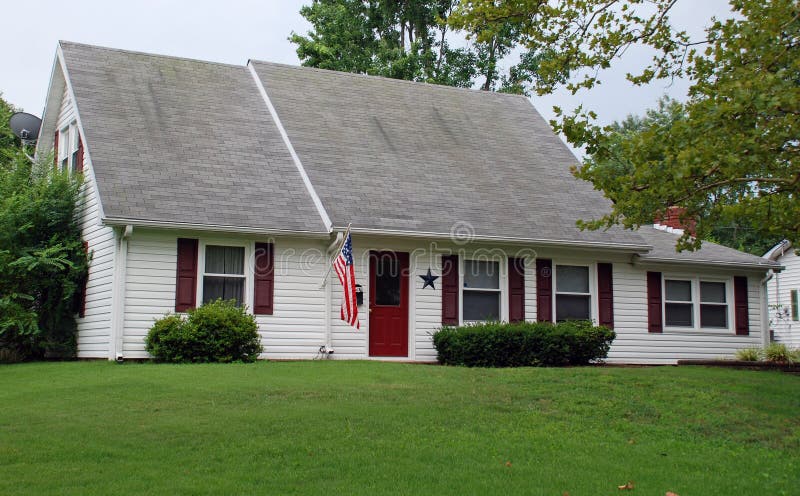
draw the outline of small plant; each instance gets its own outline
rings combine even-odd
[[[784,343],[770,343],[764,350],[764,357],[766,361],[777,363],[794,363],[796,360],[796,352],[792,352]]]
[[[737,360],[746,361],[751,361],[755,362],[760,360],[762,356],[762,352],[760,348],[754,347],[737,350],[735,355]]]
[[[195,309],[189,310],[187,318],[174,314],[168,315],[156,321],[147,336],[145,349],[158,360],[177,363],[184,362],[231,362],[235,361],[254,362],[262,351],[255,317],[247,313],[245,308],[237,306],[235,301],[217,300]]]

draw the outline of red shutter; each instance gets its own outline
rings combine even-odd
[[[508,258],[509,306],[509,322],[519,322],[525,320],[525,295],[524,272],[524,259],[518,258]]]
[[[459,325],[459,262],[457,254],[448,256],[442,255],[442,325]]]
[[[89,276],[87,272],[80,289],[79,300],[79,310],[78,314],[81,318],[85,317],[86,312],[86,308],[87,288]],[[83,240],[82,245],[85,253],[88,258],[89,248],[88,242],[84,241]]]
[[[660,272],[647,272],[647,294],[648,316],[648,332],[653,333],[663,333],[662,303],[662,276]]]
[[[79,135],[78,140],[79,140],[78,144],[78,148],[76,156],[76,171],[83,171],[84,163],[84,149],[81,137]]]
[[[598,311],[599,309],[598,321],[599,325],[607,327],[610,329],[614,329],[613,304],[613,265],[609,263],[597,263],[598,289]]]
[[[56,130],[54,136],[54,143],[53,147],[54,157],[54,168],[58,169],[58,164],[59,142],[59,134],[60,134],[58,130]]]
[[[273,315],[274,287],[274,251],[272,243],[255,243],[254,272],[254,298],[253,313],[259,315]]]
[[[747,277],[737,275],[734,279],[734,293],[735,315],[735,329],[737,335],[749,335],[749,320],[748,297],[748,284]]]
[[[552,261],[548,259],[536,259],[536,282],[537,286],[536,290],[537,296],[537,321],[553,322],[552,288]]]
[[[196,292],[198,272],[198,239],[177,238],[177,265],[176,288],[175,311],[179,312],[183,312],[196,306]]]

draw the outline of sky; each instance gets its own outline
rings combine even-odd
[[[41,0],[34,3],[17,2],[3,8],[6,17],[0,35],[0,91],[6,100],[28,112],[41,116],[58,40],[64,40],[124,49],[244,65],[250,58],[299,65],[294,46],[287,39],[292,31],[304,33],[311,27],[299,13],[300,7],[311,0],[236,0],[214,1],[143,0],[132,2],[120,2],[104,0],[74,0],[70,2]],[[601,122],[608,123],[631,114],[642,114],[646,109],[654,107],[658,98],[665,94],[682,100],[689,85],[684,81],[668,82],[660,81],[644,88],[634,87],[624,79],[626,72],[634,70],[650,58],[644,49],[627,52],[626,57],[601,74],[602,84],[591,91],[572,96],[563,90],[544,97],[532,97],[533,104],[546,119],[552,118],[554,104],[567,111],[580,105],[596,111]],[[730,16],[727,0],[680,0],[671,15],[673,24],[687,30],[692,36],[701,35],[712,16],[726,18]]]

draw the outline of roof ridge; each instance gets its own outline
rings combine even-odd
[[[59,40],[59,46],[69,45],[97,49],[101,50],[128,54],[137,55],[184,61],[202,63],[206,64],[246,69],[246,65],[241,65],[186,57],[154,53],[134,50],[130,50],[89,44],[64,40]]]
[[[314,71],[329,74],[333,74],[375,80],[377,79],[402,84],[408,84],[422,86],[429,88],[439,88],[448,90],[472,92],[476,94],[480,94],[493,95],[497,97],[508,98],[522,98],[530,101],[530,98],[522,94],[506,93],[485,90],[474,88],[469,88],[459,87],[421,81],[415,81],[400,79],[379,75],[374,75],[321,68],[274,62],[257,59],[249,59],[248,63],[255,63],[290,68],[290,69]]]

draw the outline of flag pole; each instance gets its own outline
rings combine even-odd
[[[343,237],[341,242],[338,247],[338,249],[333,253],[337,253],[336,257],[329,261],[329,265],[322,282],[321,287],[325,287],[327,279],[332,269],[333,264],[347,239],[351,229],[351,223],[349,223]]]

